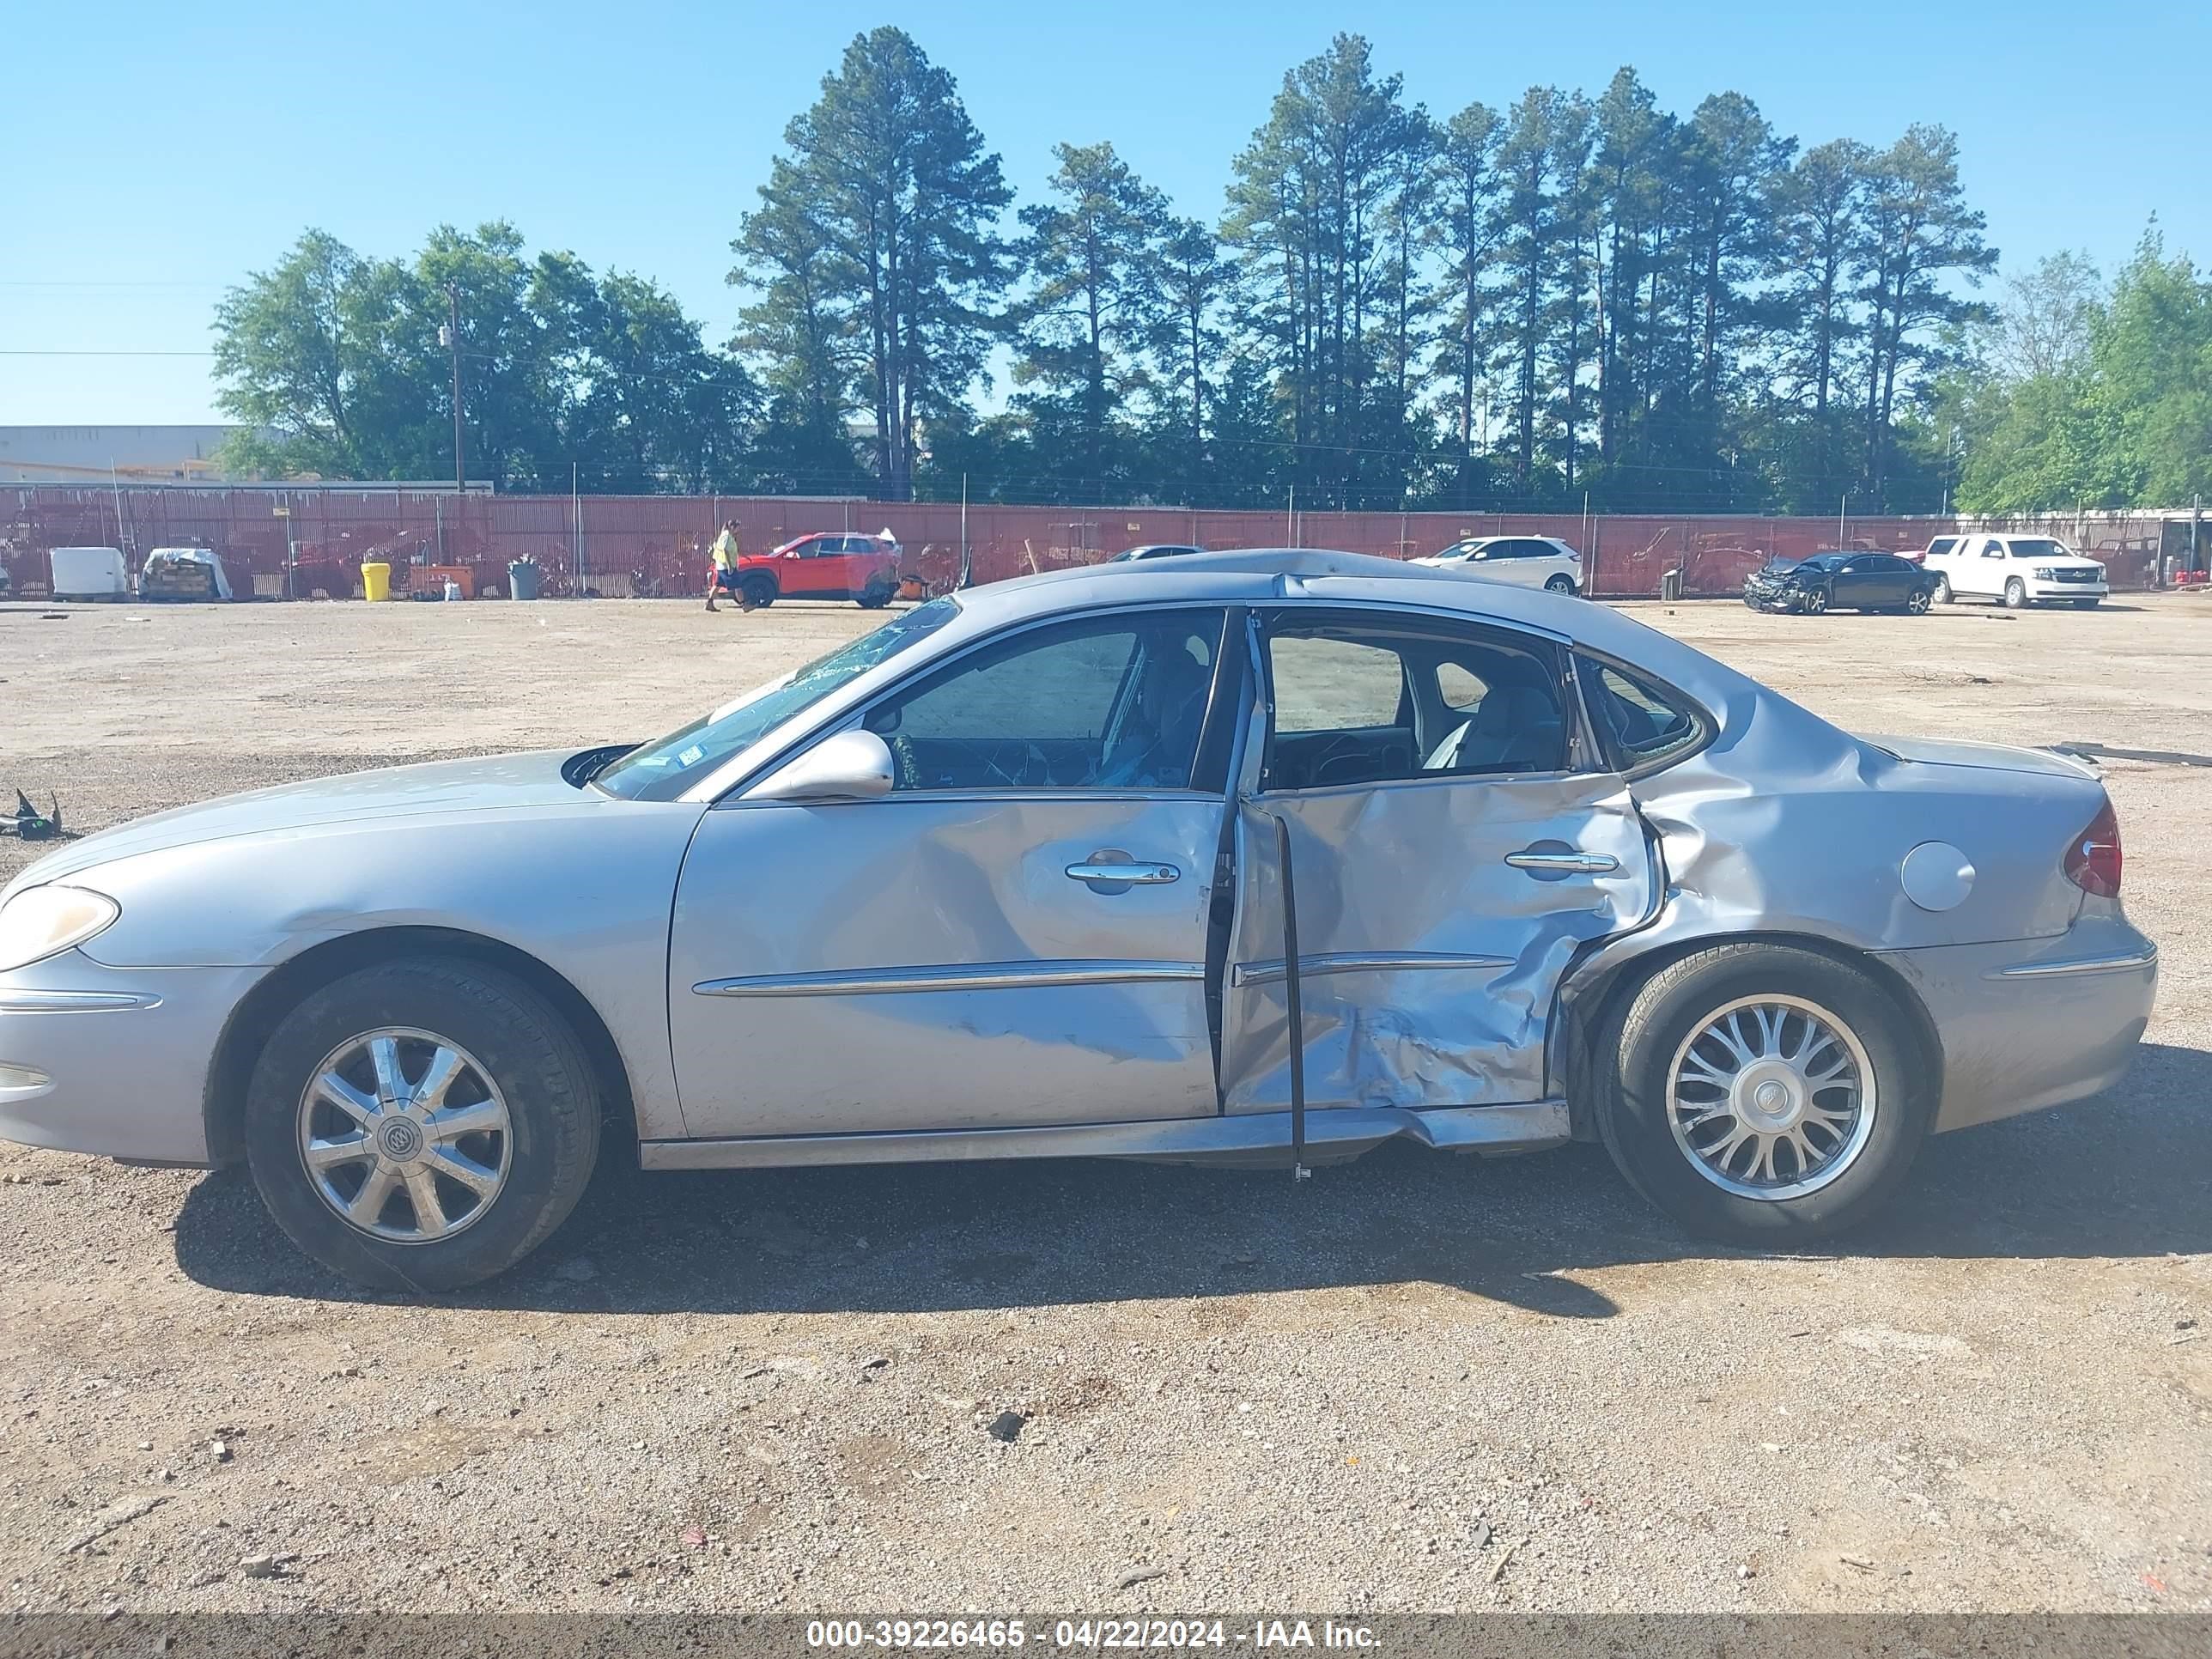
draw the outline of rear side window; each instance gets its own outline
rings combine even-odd
[[[1704,745],[1711,732],[1708,720],[1682,695],[1612,664],[1579,657],[1577,668],[1594,726],[1615,769],[1624,773],[1646,773],[1685,757]]]
[[[1359,613],[1285,615],[1268,634],[1267,651],[1273,713],[1262,770],[1262,789],[1272,792],[1446,778],[1475,779],[1565,771],[1569,741],[1559,662],[1548,645],[1499,629],[1379,618]]]
[[[1930,542],[1927,553],[1931,556],[1941,556],[1949,554],[1957,544],[1957,538],[1939,538]]]

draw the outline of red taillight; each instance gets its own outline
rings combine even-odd
[[[2063,866],[2066,877],[2087,893],[2116,898],[2121,890],[2123,871],[2122,840],[2116,811],[2107,798],[2097,816],[2069,847]]]

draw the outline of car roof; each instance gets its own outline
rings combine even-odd
[[[1729,697],[1757,689],[1755,684],[1698,651],[1607,605],[1442,568],[1329,550],[1273,548],[1215,550],[1114,567],[1079,566],[982,586],[959,592],[963,623],[946,634],[964,636],[1018,623],[1101,606],[1166,602],[1263,604],[1273,602],[1400,605],[1542,631],[1640,666],[1717,708]]]

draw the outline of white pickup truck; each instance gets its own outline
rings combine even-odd
[[[2015,610],[2041,602],[2065,602],[2083,609],[2094,607],[2108,594],[2106,568],[2100,562],[2079,556],[2057,541],[2041,536],[1972,533],[1933,539],[1921,559],[1923,568],[1942,579],[1936,597],[1944,604],[1965,598],[1991,599]]]

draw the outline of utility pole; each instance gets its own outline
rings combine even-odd
[[[448,283],[446,289],[449,302],[449,323],[441,330],[441,343],[449,349],[451,361],[452,397],[457,495],[465,493],[465,474],[463,430],[463,412],[459,320],[459,293],[457,284]]]

